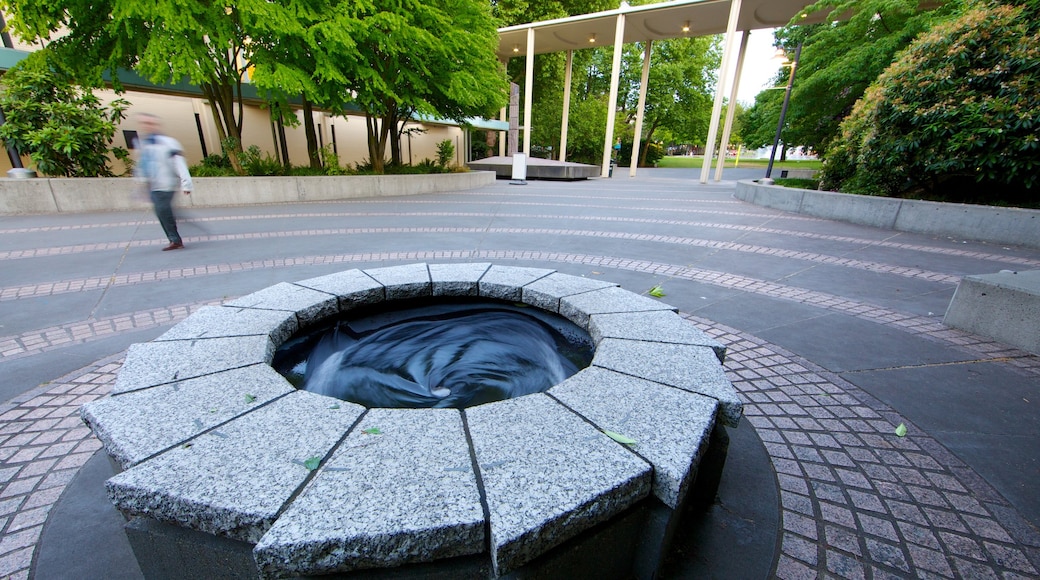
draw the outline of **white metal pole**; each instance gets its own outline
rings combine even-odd
[[[524,106],[524,114],[523,125],[524,129],[523,148],[523,152],[530,158],[530,147],[531,139],[533,91],[535,34],[534,28],[528,28],[527,39],[526,64]]]
[[[644,50],[642,71],[636,118],[632,151],[632,158],[629,171],[629,177],[636,177],[639,154],[641,143],[641,135],[646,97],[650,65],[652,41],[647,40]]]
[[[613,60],[612,61],[611,81],[608,104],[608,113],[603,153],[601,177],[609,177],[610,162],[615,121],[621,61],[624,36],[625,14],[618,14],[615,31]]]
[[[721,140],[721,144],[720,151],[714,177],[714,181],[720,181],[723,173],[723,169],[735,114],[738,89],[750,34],[750,31],[744,31],[738,53],[736,70],[735,71],[727,109],[727,113]]]
[[[740,11],[741,0],[731,0],[731,7],[724,45],[724,49],[717,89],[713,106],[709,130],[705,146],[704,159],[700,176],[700,183],[707,183],[718,130],[723,98],[723,93],[727,78],[729,63],[733,49],[733,42]]]
[[[559,161],[566,161],[569,115],[571,95],[573,56],[573,50],[568,50],[566,54],[566,65],[562,117]]]

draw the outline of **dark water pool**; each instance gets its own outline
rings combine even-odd
[[[592,340],[586,332],[559,316],[528,306],[484,301],[476,302],[454,301],[376,312],[342,320],[290,340],[278,350],[272,366],[298,388],[371,407],[444,407],[461,408],[548,390],[590,363],[593,352]]]

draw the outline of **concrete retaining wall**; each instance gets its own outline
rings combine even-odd
[[[1040,270],[1024,271],[1004,271],[994,274],[967,276],[960,282],[943,320],[945,325],[990,337],[1040,356]]]
[[[753,181],[738,181],[735,195],[738,199],[766,207],[823,218],[900,231],[1040,248],[1040,211],[1023,209],[911,200],[798,189],[759,184]]]
[[[190,197],[178,196],[177,203],[187,207],[203,207],[310,201],[328,201],[367,197],[394,196],[464,190],[494,184],[496,173],[489,171],[427,175],[407,175],[312,177],[195,177],[195,190]],[[80,213],[84,212],[134,210],[148,205],[148,199],[140,193],[138,184],[131,178],[43,178],[21,179],[1,178],[0,183],[0,214]]]

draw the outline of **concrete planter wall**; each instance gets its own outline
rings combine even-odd
[[[1035,210],[899,199],[800,189],[760,184],[750,180],[737,182],[735,197],[758,205],[817,217],[894,230],[1040,248],[1040,211]]]
[[[425,175],[409,175],[310,177],[195,177],[195,190],[190,197],[178,196],[177,203],[187,207],[203,207],[311,201],[329,201],[354,198],[409,195],[463,190],[494,184],[495,172],[475,172]],[[99,211],[137,210],[148,206],[148,200],[141,194],[137,182],[129,178],[52,178],[20,179],[2,178],[0,182],[0,214],[77,213]]]

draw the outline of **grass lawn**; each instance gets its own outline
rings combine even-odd
[[[686,156],[666,156],[659,161],[657,166],[664,168],[701,168],[703,163],[703,156],[690,157]],[[823,161],[817,160],[790,160],[782,162],[774,161],[774,170],[779,169],[820,169]],[[727,158],[724,168],[740,167],[749,168],[767,167],[769,159],[741,159],[738,165],[734,165],[734,158]]]

